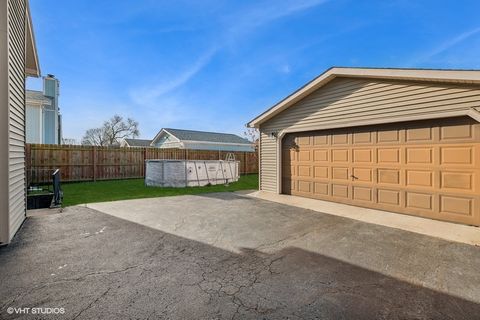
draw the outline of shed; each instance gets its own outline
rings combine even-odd
[[[448,221],[480,226],[480,70],[450,70],[359,68],[343,68],[335,67],[328,70],[255,118],[247,125],[260,129],[260,189],[265,191],[318,199]]]

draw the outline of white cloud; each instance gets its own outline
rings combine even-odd
[[[275,1],[256,5],[243,12],[236,12],[234,16],[228,16],[224,25],[221,29],[220,35],[212,47],[194,60],[192,64],[184,69],[178,76],[171,77],[167,75],[157,83],[152,85],[146,84],[132,89],[129,94],[131,102],[137,106],[142,108],[144,133],[153,134],[159,127],[173,125],[180,125],[188,123],[197,123],[196,127],[208,127],[212,123],[217,123],[204,114],[200,116],[195,112],[200,106],[192,106],[192,102],[187,101],[174,92],[180,88],[201,72],[212,60],[219,51],[240,36],[246,36],[259,27],[282,18],[292,15],[327,2],[327,0],[300,0],[296,1],[279,2]],[[279,71],[286,74],[291,72],[289,64],[285,63],[279,67]]]
[[[325,3],[329,0],[299,0],[297,1],[273,1],[261,3],[257,2],[253,9],[250,9],[243,12],[237,13],[233,16],[226,16],[228,23],[225,36],[226,42],[230,43],[234,41],[239,37],[250,33],[254,30],[262,26],[280,19],[285,18]],[[233,24],[229,23],[234,20]]]
[[[218,47],[214,47],[201,55],[195,62],[176,77],[172,78],[166,78],[159,83],[152,86],[145,86],[142,88],[136,88],[130,92],[130,96],[133,102],[142,106],[154,106],[157,102],[156,100],[180,87],[186,83],[203,69],[211,60],[218,50]]]
[[[282,18],[287,17],[314,7],[315,7],[328,1],[326,0],[308,0],[304,1],[293,1],[281,2],[277,1],[265,3],[262,5],[258,5],[253,9],[243,13],[237,19],[231,30],[235,30],[256,27],[263,25]]]
[[[480,33],[480,27],[478,27],[467,31],[448,39],[430,51],[425,54],[421,55],[417,57],[411,61],[410,65],[416,65],[425,62],[427,62],[436,56],[443,53],[459,44],[468,39]]]
[[[254,27],[258,27],[278,19],[283,18],[319,5],[324,3],[328,0],[305,0],[301,1],[294,1],[285,3],[275,2],[271,2],[263,6],[256,6],[252,9],[235,17],[230,17],[230,27],[225,28],[224,37],[224,42],[228,42],[234,38],[238,32],[243,34],[251,32]],[[142,106],[153,106],[158,105],[158,99],[180,87],[185,84],[202,70],[213,58],[223,44],[214,46],[203,54],[189,67],[184,70],[179,76],[172,78],[167,77],[158,83],[152,86],[147,85],[140,88],[136,88],[130,92],[130,97],[135,104]],[[290,67],[287,65],[281,68],[281,72],[286,73],[290,73]]]

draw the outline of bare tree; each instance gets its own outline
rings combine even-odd
[[[62,145],[77,145],[77,140],[73,138],[62,138]]]
[[[107,145],[103,128],[94,128],[92,129],[88,129],[82,139],[82,145],[104,146],[106,146]]]
[[[103,126],[99,128],[95,128],[87,130],[82,140],[82,144],[87,145],[106,146],[110,146],[119,145],[121,139],[130,137],[134,138],[139,136],[138,122],[130,118],[124,120],[120,115],[115,115],[109,120],[104,122]]]
[[[259,135],[259,130],[255,128],[247,128],[244,132],[244,134],[245,138],[257,146],[258,145]]]

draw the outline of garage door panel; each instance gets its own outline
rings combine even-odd
[[[318,196],[328,196],[329,194],[329,183],[327,182],[315,182],[314,185],[314,194]]]
[[[440,140],[445,141],[450,141],[459,139],[462,140],[466,139],[471,140],[473,139],[473,128],[472,124],[463,124],[459,125],[447,126],[442,126],[440,129]]]
[[[441,165],[445,165],[464,166],[473,165],[474,161],[473,154],[474,154],[473,150],[473,146],[450,146],[446,147],[440,147],[440,157],[441,155],[440,161]]]
[[[352,189],[353,199],[355,200],[372,202],[373,198],[373,188],[369,187],[357,186],[353,186]]]
[[[352,153],[353,153],[353,161],[354,163],[373,164],[373,150],[371,149],[354,149]]]
[[[298,136],[296,140],[296,144],[299,146],[309,146],[310,144],[310,136]]]
[[[297,189],[298,192],[305,193],[311,193],[312,191],[311,184],[313,184],[309,181],[303,180],[298,180]]]
[[[434,161],[433,152],[433,148],[429,147],[415,147],[413,148],[406,148],[406,164],[409,165],[432,165]]]
[[[471,172],[459,172],[445,171],[441,171],[440,175],[441,179],[441,189],[449,189],[461,191],[475,191],[474,184],[475,177],[475,173]]]
[[[332,196],[346,199],[349,198],[349,190],[348,185],[334,183],[333,185],[332,183]]]
[[[349,143],[349,134],[347,133],[334,133],[332,136],[332,145],[345,145]]]
[[[314,161],[317,162],[328,162],[329,160],[329,150],[327,149],[316,149],[312,152],[314,152]]]
[[[378,148],[377,151],[377,162],[380,164],[400,164],[400,148]]]
[[[337,180],[346,180],[348,181],[350,179],[349,174],[349,169],[346,167],[332,167],[332,179]]]
[[[297,176],[300,178],[310,178],[311,174],[311,167],[306,165],[299,165],[298,167],[298,171]]]
[[[328,179],[329,177],[329,167],[327,166],[314,166],[314,178],[321,179]]]
[[[299,150],[297,154],[297,161],[300,162],[307,162],[311,161],[311,151],[309,150]]]
[[[360,168],[354,167],[353,170],[353,174],[355,181],[362,182],[373,182],[373,169],[371,168]]]
[[[369,144],[373,143],[374,139],[374,133],[369,131],[365,131],[367,132],[357,132],[353,133],[353,144]]]
[[[434,173],[433,171],[417,170],[406,170],[406,187],[424,187],[433,188],[434,186]]]
[[[440,213],[468,216],[472,216],[474,211],[474,199],[470,198],[456,196],[446,195],[440,195]]]
[[[377,189],[377,201],[379,204],[390,205],[396,206],[399,207],[401,203],[400,202],[401,197],[400,196],[400,191],[398,190],[384,189],[379,189],[381,188]]]
[[[425,142],[431,142],[434,138],[433,132],[432,128],[428,127],[424,128],[416,128],[406,129],[406,142],[416,142],[420,141]]]
[[[320,134],[313,137],[313,142],[314,146],[326,146],[329,144],[328,137],[329,139],[329,135],[327,134]]]
[[[332,152],[332,162],[336,163],[341,162],[339,163],[344,163],[349,161],[349,150],[347,149],[333,149]]]
[[[391,143],[400,142],[400,130],[384,130],[380,131],[377,131],[377,143]]]
[[[406,207],[409,208],[414,209],[418,209],[432,211],[433,209],[434,195],[425,193],[413,192],[407,191],[406,194]]]
[[[286,135],[283,154],[282,178],[284,193],[391,211],[444,220],[469,224],[480,225],[480,167],[478,161],[480,157],[480,124],[466,118],[440,120],[347,129],[332,130]],[[289,145],[287,141],[295,141],[295,145]]]
[[[377,183],[380,184],[400,185],[400,170],[398,169],[393,169],[381,168],[377,170]]]

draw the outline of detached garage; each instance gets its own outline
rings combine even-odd
[[[480,222],[480,71],[348,68],[332,68],[252,120],[248,125],[260,129],[260,190],[300,196],[478,226]]]

